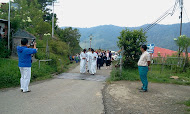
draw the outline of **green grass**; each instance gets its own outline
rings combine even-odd
[[[179,104],[183,104],[187,106],[187,107],[186,111],[190,112],[190,99],[188,100],[187,101],[178,103]]]
[[[190,98],[188,101],[184,102],[185,105],[189,107],[190,107]]]
[[[4,59],[0,58],[0,88],[14,87],[19,85],[20,83],[20,73],[18,65],[18,61],[17,60],[9,59]],[[32,63],[32,69],[31,82],[36,81],[43,80],[47,79],[52,78],[52,74],[55,73],[59,72],[57,67],[49,64],[48,62],[43,62],[42,61],[41,66],[39,70],[38,62],[34,62],[36,63]],[[69,67],[69,65],[65,65],[64,67],[63,65],[63,71],[67,70]]]
[[[186,70],[188,71],[185,73],[180,73],[180,68],[175,68],[174,66],[172,71],[171,68],[172,67],[164,67],[164,69],[161,73],[161,66],[159,65],[152,65],[152,69],[148,72],[148,78],[149,82],[162,83],[167,83],[183,85],[190,85],[190,71]],[[139,75],[138,68],[135,68],[123,69],[120,77],[120,70],[114,68],[111,73],[111,77],[107,80],[115,81],[122,80],[134,81],[138,81],[140,80]],[[170,79],[171,76],[177,76],[180,78],[176,80],[174,79]]]

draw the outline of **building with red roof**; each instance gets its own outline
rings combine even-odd
[[[179,52],[171,50],[163,48],[157,47],[156,48],[155,46],[154,51],[153,57],[159,57],[157,56],[165,57],[174,55],[178,55],[176,54]],[[190,58],[190,53],[188,55]],[[182,54],[185,56],[185,53]]]

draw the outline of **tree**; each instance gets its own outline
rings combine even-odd
[[[62,29],[58,28],[56,29],[56,33],[61,40],[67,43],[70,49],[70,52],[72,52],[72,54],[76,53],[76,51],[74,53],[74,50],[78,50],[77,52],[81,52],[79,51],[81,50],[79,45],[81,34],[80,34],[78,29],[75,28],[74,30],[72,27],[67,27],[69,28]]]
[[[190,45],[190,38],[186,37],[188,36],[182,35],[179,37],[177,37],[179,38],[175,40],[176,44],[176,45],[180,47],[180,51],[179,49],[178,53],[183,53],[181,52],[185,51],[185,62],[183,70],[184,72],[187,66],[188,68],[189,63],[188,65],[189,61],[188,52],[188,48]]]
[[[120,36],[117,38],[119,39],[118,43],[118,47],[122,48],[122,46],[124,50],[123,57],[124,67],[136,67],[137,65],[138,60],[140,57],[140,46],[148,41],[146,39],[147,37],[143,31],[141,30],[143,29],[139,30],[133,30],[125,29],[120,32]]]
[[[38,34],[40,39],[42,39],[45,33],[46,34],[51,32],[51,25],[49,23],[45,22],[42,20],[40,21],[39,22],[36,26],[36,29],[35,29],[37,33]]]

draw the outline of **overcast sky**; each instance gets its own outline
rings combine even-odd
[[[118,26],[131,27],[139,26],[145,24],[150,23],[154,21],[159,17],[167,10],[173,6],[175,2],[175,0],[56,0],[59,2],[55,4],[55,13],[57,14],[58,20],[58,24],[61,28],[62,26],[83,27],[91,27],[101,25],[110,25],[110,24]],[[170,16],[163,20],[160,24],[171,24],[178,23],[180,22],[179,18],[180,12],[179,6],[176,12],[175,13],[172,17]],[[190,0],[184,0],[184,6],[188,15],[189,19],[190,17]],[[183,21],[187,22],[189,21],[185,12],[184,13],[184,17]],[[7,0],[0,0],[1,1],[9,1]]]
[[[59,20],[58,21],[58,25],[61,26],[83,27],[90,27],[100,25],[108,25],[110,24],[120,26],[131,27],[138,26],[152,22],[162,15],[162,14],[172,6],[174,5],[175,1],[176,0],[58,0],[59,4],[58,2],[55,7],[55,11],[57,14]],[[172,17],[170,16],[161,22],[161,24],[168,24],[179,23],[179,16],[180,12],[179,7],[178,9]],[[184,5],[190,19],[190,0],[184,0]],[[186,15],[184,15],[184,22],[187,22],[188,20]]]

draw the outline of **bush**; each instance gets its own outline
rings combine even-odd
[[[64,71],[65,67],[66,69],[68,64],[69,64],[68,51],[68,45],[64,42],[60,40],[51,39],[51,38],[47,36],[47,37],[42,38],[45,40],[39,40],[38,38],[37,43],[37,47],[40,47],[37,54],[35,54],[35,57],[40,60],[44,59],[51,59],[51,61],[46,63],[52,66],[56,69],[56,72],[60,73]],[[48,57],[46,54],[46,50],[47,38],[49,39],[49,58]]]
[[[11,50],[8,50],[7,45],[7,41],[6,41],[3,39],[1,39],[0,42],[0,50],[1,50],[0,54],[0,58],[9,58],[9,57],[11,54]]]
[[[140,80],[139,77],[138,69],[132,68],[128,68],[130,69],[122,69],[122,73],[120,73],[120,69],[116,69],[112,70],[111,75],[111,80],[116,80],[114,81],[118,80],[116,81],[121,80],[135,81]]]
[[[1,67],[0,74],[0,88],[10,87],[14,86],[18,86],[20,83],[20,76],[21,78],[20,71],[18,66],[18,62],[17,60],[7,59],[0,59],[0,69]],[[51,78],[51,74],[55,72],[56,72],[56,68],[52,66],[47,64],[48,63],[41,63],[41,65],[40,70],[38,66],[38,62],[36,62],[32,64],[32,68],[31,81],[40,80],[44,79]]]
[[[137,67],[137,63],[140,57],[140,52],[141,54],[140,47],[141,45],[145,43],[146,43],[146,37],[147,39],[146,33],[143,32],[141,28],[141,30],[133,30],[125,29],[120,32],[120,36],[117,38],[119,39],[118,44],[118,48],[119,46],[122,50],[122,48],[124,49],[123,58],[123,66],[126,68],[132,68]]]

